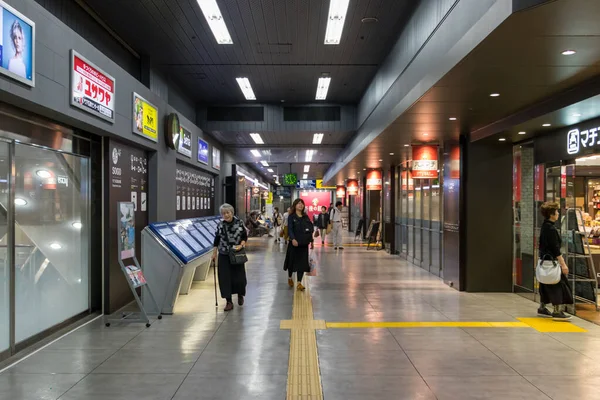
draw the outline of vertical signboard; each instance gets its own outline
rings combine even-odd
[[[460,203],[461,199],[460,192],[460,162],[455,162],[457,157],[460,161],[460,144],[451,144],[449,148],[450,151],[445,153],[444,160],[445,167],[444,169],[443,198],[444,219],[443,234],[443,249],[444,271],[443,275],[446,282],[453,282],[455,287],[460,290]]]
[[[182,164],[177,164],[176,171],[176,219],[183,219],[210,216],[214,215],[215,211],[215,182],[214,177],[207,173],[195,169]]]
[[[192,136],[191,132],[182,126],[180,126],[180,137],[178,142],[177,151],[181,154],[189,158],[193,157],[192,156]]]
[[[25,84],[32,87],[35,86],[35,23],[25,16],[4,2],[0,0],[0,61],[0,73]]]
[[[346,184],[347,188],[347,194],[350,196],[357,196],[358,194],[359,185],[358,184],[358,180],[354,179],[349,179]]]
[[[105,242],[110,244],[106,248],[108,262],[107,269],[108,273],[106,290],[108,300],[105,311],[111,313],[132,301],[133,297],[128,284],[122,272],[118,261],[120,256],[118,248],[119,240],[127,240],[128,245],[124,249],[130,253],[133,251],[137,258],[141,260],[141,229],[148,225],[148,206],[147,202],[148,184],[148,161],[146,153],[142,150],[131,147],[112,140],[107,140],[106,169],[106,175],[110,178],[106,181],[108,200],[107,227]],[[119,202],[130,202],[133,211],[131,224],[134,228],[133,233],[129,227],[123,231],[121,224],[114,216],[119,213]]]
[[[380,170],[371,170],[367,172],[366,179],[366,190],[371,191],[378,191],[382,190],[382,171]]]
[[[212,151],[212,165],[214,169],[219,170],[221,169],[221,151],[213,146]]]
[[[71,50],[71,63],[70,70],[71,84],[70,103],[71,105],[98,117],[113,123],[115,119],[115,79],[80,55],[75,50]]]
[[[198,151],[197,158],[198,162],[202,163],[203,164],[208,165],[209,159],[209,143],[199,138],[198,141]]]
[[[345,186],[341,185],[337,185],[336,188],[336,198],[341,199],[345,199],[346,194],[346,190]]]
[[[132,132],[146,138],[154,142],[158,142],[158,109],[152,104],[136,93],[134,91],[133,96],[133,123]]]
[[[422,146],[413,146],[412,153],[412,171],[413,179],[434,179],[438,177],[438,150],[437,146],[424,145]]]

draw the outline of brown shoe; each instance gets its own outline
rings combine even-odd
[[[294,282],[292,278],[290,278],[289,277],[288,282],[289,287],[293,288],[294,286]]]
[[[305,289],[305,287],[300,283],[298,283],[297,288],[298,291],[304,291]]]
[[[238,295],[238,304],[239,306],[243,306],[244,304],[244,296]]]
[[[232,302],[227,302],[226,307],[225,305],[224,311],[227,312],[233,310],[234,306]]]

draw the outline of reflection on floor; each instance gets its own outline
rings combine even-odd
[[[287,395],[289,374],[301,374],[289,369],[294,329],[299,330],[308,350],[316,339],[321,388],[324,399],[364,400],[371,399],[600,399],[600,326],[578,319],[573,323],[587,332],[545,333],[530,327],[495,327],[495,323],[520,323],[519,318],[536,318],[536,304],[515,294],[471,294],[457,292],[426,272],[385,253],[350,247],[342,251],[316,246],[319,263],[318,276],[308,280],[309,290],[300,295],[288,287],[286,274],[282,270],[284,248],[265,238],[253,240],[247,266],[249,286],[245,305],[225,315],[222,302],[215,308],[212,281],[196,284],[191,294],[180,298],[175,315],[156,321],[147,330],[142,324],[105,327],[101,321],[96,321],[67,336],[0,375],[0,399],[30,399],[269,399],[301,398]],[[293,307],[308,307],[308,300],[312,308],[312,320],[333,323],[374,322],[434,322],[451,323],[455,326],[361,328],[357,327],[324,329],[323,325],[310,322],[296,323],[298,314],[292,312]],[[462,327],[456,322],[488,322],[484,328]]]

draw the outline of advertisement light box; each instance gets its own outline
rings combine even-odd
[[[27,85],[32,87],[35,86],[35,23],[4,2],[0,0],[0,73]]]

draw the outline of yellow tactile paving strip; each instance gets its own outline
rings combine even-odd
[[[326,329],[325,321],[313,320],[312,302],[309,289],[303,292],[296,291],[294,296],[292,320],[282,321],[280,325],[281,329],[291,329],[287,390],[287,400],[322,400],[323,396],[318,357],[316,334],[316,329]]]

